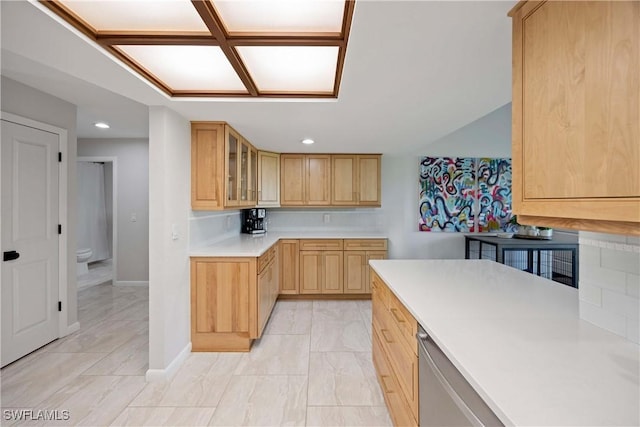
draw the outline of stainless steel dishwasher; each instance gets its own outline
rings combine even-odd
[[[419,415],[421,427],[434,426],[450,427],[473,426],[503,426],[503,424],[481,398],[426,332],[419,326],[417,337],[419,350]]]

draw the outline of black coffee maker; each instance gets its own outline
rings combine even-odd
[[[266,209],[261,208],[242,209],[241,228],[242,233],[253,234],[260,234],[266,232]]]

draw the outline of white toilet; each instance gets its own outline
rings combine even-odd
[[[88,273],[88,261],[92,255],[92,250],[89,248],[82,248],[77,250],[76,255],[77,253],[77,276]]]

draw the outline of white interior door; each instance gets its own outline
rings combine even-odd
[[[1,225],[1,240],[3,256],[1,278],[1,306],[2,310],[1,365],[4,366],[57,338],[58,334],[58,230],[59,202],[58,163],[59,137],[55,134],[2,120],[1,166],[2,190]]]

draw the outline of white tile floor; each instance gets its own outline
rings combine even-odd
[[[78,290],[104,283],[113,279],[113,266],[112,259],[102,260],[104,261],[93,262],[88,265],[88,272],[77,277],[77,282]]]
[[[79,291],[79,311],[81,331],[50,344],[0,371],[3,416],[2,425],[28,425],[199,426],[214,425],[371,426],[391,426],[371,360],[371,301],[278,301],[262,338],[255,342],[251,353],[192,353],[170,382],[145,384],[144,377],[148,365],[148,289],[137,287],[114,287],[106,283]],[[66,421],[15,422],[5,419],[10,409],[47,410],[69,411],[70,419]]]

